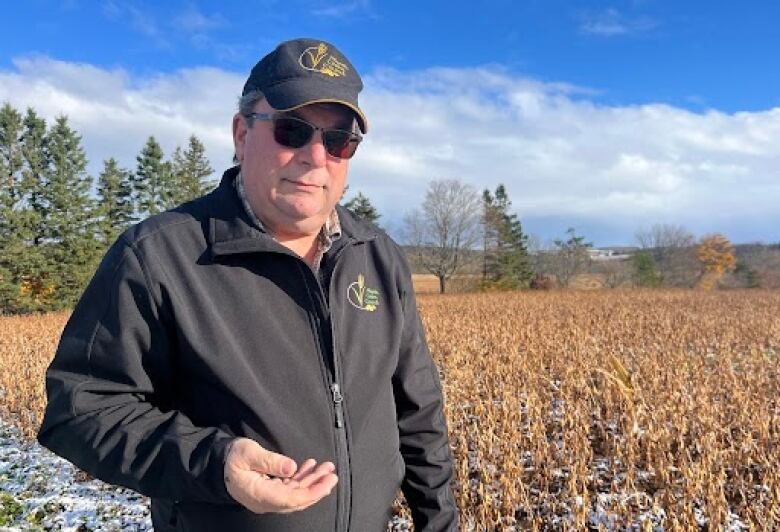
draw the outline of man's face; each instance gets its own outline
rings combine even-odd
[[[299,236],[317,234],[343,193],[349,164],[348,159],[339,159],[328,154],[323,145],[320,131],[315,131],[312,141],[300,148],[290,148],[279,145],[274,139],[272,121],[256,120],[250,129],[244,117],[238,114],[233,119],[234,144],[236,155],[240,162],[245,189],[250,204],[258,217],[276,236]],[[310,104],[287,114],[301,118],[318,127],[352,130],[353,115],[346,107],[336,104]],[[264,99],[256,104],[254,111],[260,113],[276,113]]]

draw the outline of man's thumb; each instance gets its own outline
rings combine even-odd
[[[247,464],[249,468],[255,471],[272,476],[286,478],[293,476],[297,469],[297,465],[294,460],[286,456],[266,450],[258,444],[250,449],[246,456]]]

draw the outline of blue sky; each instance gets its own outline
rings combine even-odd
[[[215,170],[228,166],[230,153],[229,122],[240,87],[251,66],[281,40],[299,36],[319,37],[337,44],[363,75],[367,87],[361,99],[373,128],[352,167],[352,189],[365,191],[378,205],[391,232],[399,234],[404,211],[421,201],[428,180],[455,176],[479,189],[504,182],[526,228],[543,240],[561,235],[570,224],[600,245],[631,244],[635,230],[654,223],[682,224],[698,235],[719,230],[736,241],[780,241],[780,108],[780,72],[775,55],[780,48],[780,2],[565,1],[408,2],[289,0],[248,2],[46,1],[30,0],[4,7],[4,34],[0,41],[0,99],[21,108],[31,105],[49,118],[65,112],[82,135],[95,175],[104,158],[114,155],[129,168],[147,135],[155,134],[168,152],[194,132],[205,141]]]

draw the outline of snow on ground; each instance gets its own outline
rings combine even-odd
[[[55,455],[35,442],[27,442],[21,438],[17,429],[0,420],[0,525],[0,531],[37,530],[57,530],[78,532],[93,530],[137,532],[152,529],[148,499],[131,490],[111,486],[97,480],[79,480],[83,475],[71,464]]]
[[[26,441],[20,437],[19,430],[0,419],[0,532],[56,530],[66,532],[85,532],[90,531],[131,532],[152,531],[152,526],[148,499],[131,490],[112,486],[95,479],[84,480],[85,475],[69,462],[59,457],[35,442]],[[395,516],[389,526],[389,531],[410,531],[410,522]]]
[[[84,479],[85,475],[67,461],[60,458],[38,444],[22,439],[17,429],[0,419],[0,532],[39,530],[53,530],[74,532],[105,531],[139,532],[152,530],[148,499],[131,490],[112,486],[95,479]],[[603,494],[598,494],[589,519],[591,526],[608,530],[616,529],[615,518],[607,509],[614,498],[620,498],[625,505],[625,494]],[[664,510],[656,507],[646,512],[632,530],[645,530],[640,523],[646,520],[654,532],[663,531]],[[408,520],[395,516],[389,525],[388,531],[409,531],[411,524]],[[735,514],[730,514],[726,531],[737,532],[749,529]],[[475,523],[466,523],[465,530],[470,531],[480,529]],[[640,496],[648,498],[643,492],[628,495],[628,499]],[[702,514],[699,523],[706,529],[706,520]],[[505,530],[515,530],[511,525]],[[470,464],[473,470],[478,464]]]

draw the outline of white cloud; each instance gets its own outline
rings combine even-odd
[[[230,43],[214,37],[213,32],[230,27],[230,21],[218,12],[205,13],[191,3],[178,10],[173,9],[165,16],[157,16],[142,3],[136,0],[121,2],[114,0],[105,0],[102,4],[102,14],[111,22],[126,25],[149,39],[157,48],[170,51],[180,45],[191,46],[201,50],[210,52],[218,62],[243,60],[257,43]]]
[[[599,12],[585,13],[581,18],[580,30],[584,33],[608,37],[646,32],[653,29],[657,26],[657,22],[647,17],[642,17],[630,18],[622,14],[614,8],[609,8]]]
[[[105,70],[87,64],[69,63],[38,56],[16,59],[14,71],[0,71],[0,102],[7,101],[21,111],[30,106],[50,122],[58,115],[67,115],[71,124],[81,135],[90,162],[88,171],[97,176],[103,159],[114,156],[127,168],[135,168],[135,157],[149,136],[154,135],[169,155],[177,145],[185,145],[190,134],[196,134],[205,144],[214,168],[229,164],[232,156],[232,141],[230,137],[230,121],[244,80],[238,75],[211,68],[185,69],[172,74],[134,80],[123,69]]]
[[[112,20],[124,20],[130,23],[133,28],[146,36],[154,39],[160,46],[168,46],[168,41],[164,38],[163,33],[153,15],[149,12],[145,11],[129,2],[118,2],[114,0],[106,0],[102,5],[102,11],[105,16]]]
[[[702,114],[657,103],[633,106],[607,106],[598,104],[591,90],[515,77],[499,69],[432,69],[413,73],[379,70],[365,77],[366,89],[360,100],[369,117],[370,131],[351,166],[351,192],[364,191],[378,207],[386,224],[397,230],[404,213],[420,203],[429,179],[458,177],[480,190],[504,182],[520,218],[544,238],[559,234],[571,223],[592,240],[589,229],[602,231],[596,240],[629,243],[636,227],[656,222],[679,223],[698,233],[722,231],[736,240],[778,240],[780,182],[780,109],[730,114],[712,110]],[[42,57],[17,58],[11,71],[0,71],[0,102],[7,101],[21,110],[30,105],[49,120],[64,112],[81,135],[95,176],[106,157],[115,156],[125,167],[134,168],[136,155],[149,135],[155,134],[168,155],[193,132],[204,141],[213,167],[219,172],[229,165],[233,151],[229,125],[245,76],[212,68],[195,68],[138,80],[120,69],[110,70]],[[554,219],[558,225],[538,225]]]
[[[588,90],[514,77],[497,70],[473,69],[430,70],[409,75],[384,71],[367,79],[365,106],[373,128],[363,151],[353,165],[353,187],[375,197],[382,212],[396,212],[399,207],[418,203],[428,180],[440,177],[458,177],[482,189],[503,182],[523,220],[556,218],[612,228],[612,234],[627,240],[642,223],[663,222],[684,223],[696,232],[733,230],[734,238],[777,240],[779,195],[775,183],[780,176],[780,108],[761,112],[729,114],[716,111],[698,113],[657,103],[635,106],[602,106],[593,101]],[[371,147],[381,145],[383,154],[409,150],[396,165]],[[748,230],[739,222],[748,212],[753,219],[766,219]],[[549,228],[560,233],[567,226]]]
[[[190,45],[200,50],[209,51],[220,62],[228,61],[237,62],[245,57],[254,48],[252,44],[246,43],[232,44],[213,37],[212,33],[216,30],[225,28],[230,25],[227,19],[219,13],[205,14],[193,6],[190,6],[171,18],[170,26],[175,33],[179,32],[187,39]]]
[[[186,32],[195,33],[207,31],[225,26],[226,22],[225,18],[219,14],[206,15],[198,10],[193,6],[189,6],[188,8],[173,18],[173,26]]]

